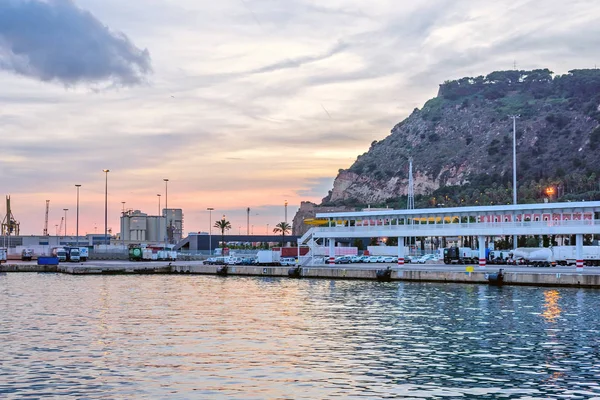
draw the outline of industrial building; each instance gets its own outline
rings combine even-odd
[[[122,213],[121,220],[121,240],[128,242],[139,242],[158,243],[165,242],[172,244],[179,242],[182,238],[183,224],[183,214],[182,209],[162,209],[162,215],[149,215],[138,210],[128,210]]]

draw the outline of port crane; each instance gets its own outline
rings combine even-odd
[[[13,234],[18,236],[20,233],[20,222],[16,221],[12,213],[10,201],[10,196],[6,196],[6,215],[1,225],[2,235],[9,235]]]

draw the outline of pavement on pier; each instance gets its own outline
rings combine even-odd
[[[348,270],[376,270],[389,268],[399,271],[465,272],[468,267],[473,267],[473,272],[496,272],[501,268],[506,272],[537,274],[552,274],[556,273],[571,274],[600,275],[600,267],[595,267],[589,266],[579,270],[574,266],[541,267],[521,266],[495,265],[488,265],[482,268],[476,264],[458,265],[449,265],[436,263],[418,264],[405,264],[402,266],[390,263],[355,263],[351,264],[317,264],[303,267],[305,268],[326,268]],[[162,268],[170,266],[199,266],[204,265],[202,261],[162,261],[134,262],[121,260],[105,261],[94,260],[85,262],[75,263],[61,263],[60,267],[75,267],[109,269],[141,269]],[[5,265],[36,265],[35,261],[28,262],[18,261],[8,261]]]

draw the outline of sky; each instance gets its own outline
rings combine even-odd
[[[81,184],[79,195],[79,233],[103,233],[105,192],[107,196],[108,226],[117,234],[122,207],[157,215],[159,204],[184,210],[184,232],[206,232],[213,221],[225,215],[235,234],[247,232],[247,207],[250,211],[250,233],[265,233],[285,218],[285,201],[289,224],[302,201],[320,202],[331,188],[339,169],[345,169],[376,140],[385,139],[393,126],[437,94],[438,85],[446,80],[486,74],[498,70],[546,68],[561,74],[575,68],[593,68],[600,60],[600,4],[595,0],[501,0],[494,2],[467,0],[424,0],[417,2],[382,0],[221,0],[1,0],[0,17],[0,187],[3,195],[10,195],[13,214],[25,235],[43,234],[46,200],[50,200],[49,233],[54,234],[67,207],[67,233],[74,234],[77,208],[76,184]]]

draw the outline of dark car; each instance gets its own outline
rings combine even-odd
[[[339,256],[334,259],[335,264],[347,264],[351,263],[351,257],[347,256]]]

